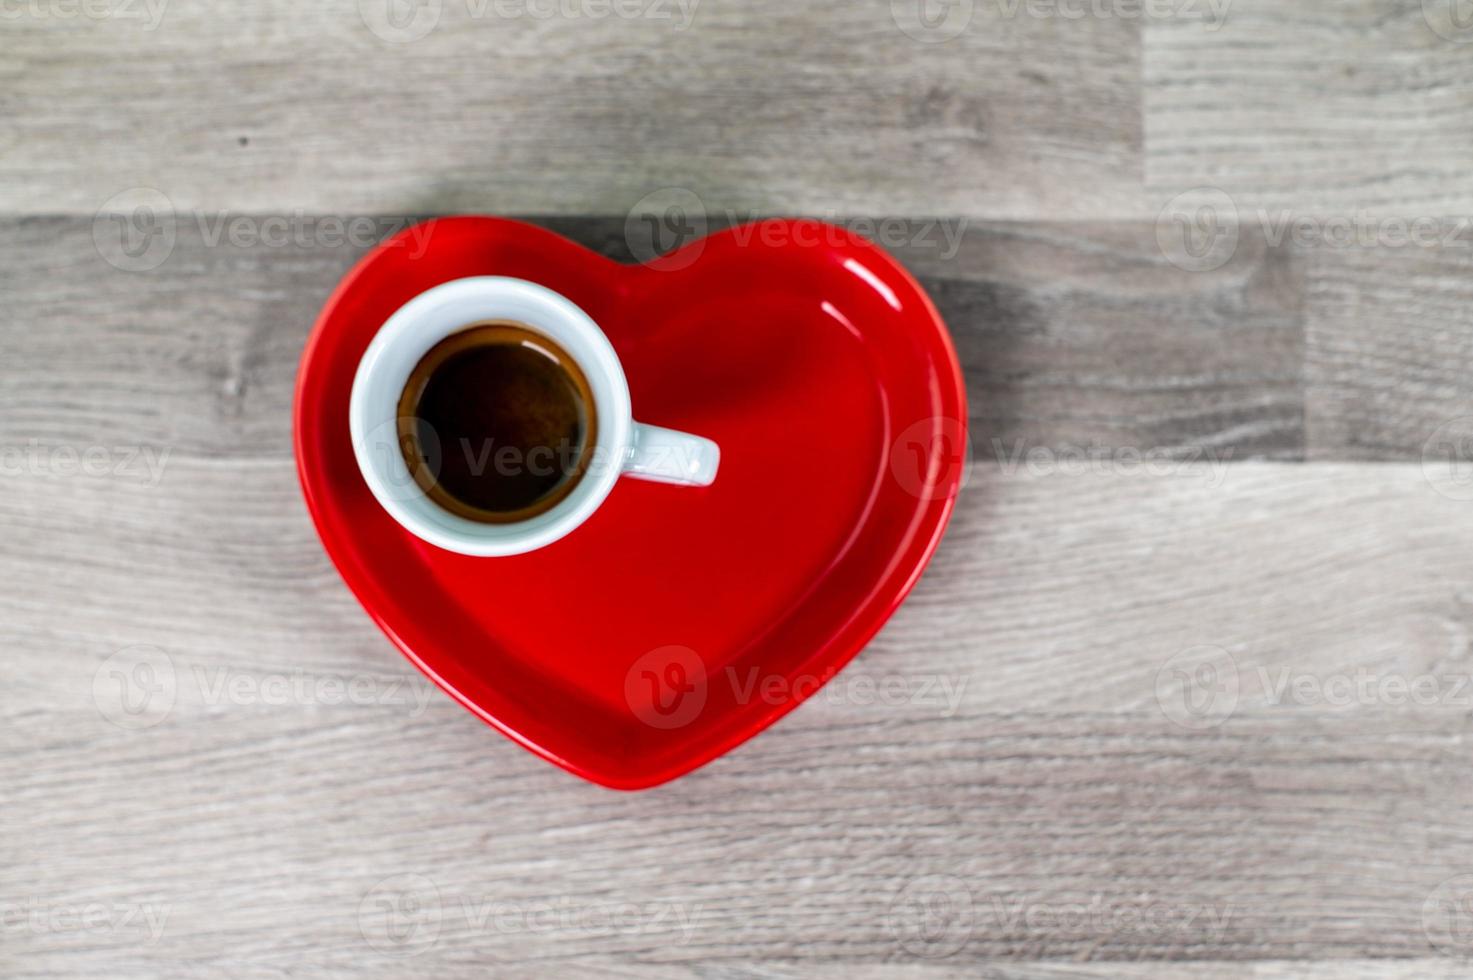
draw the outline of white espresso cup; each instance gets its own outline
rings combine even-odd
[[[447,550],[471,556],[505,556],[528,552],[557,541],[586,521],[605,500],[621,475],[667,484],[705,487],[715,480],[721,453],[710,439],[635,422],[625,372],[608,338],[587,314],[564,296],[532,282],[508,277],[472,277],[441,284],[411,299],[384,323],[358,363],[350,400],[350,430],[357,462],[374,497],[401,526],[423,540]],[[430,499],[413,477],[401,451],[398,420],[400,398],[416,365],[433,347],[453,333],[489,321],[513,321],[547,337],[571,356],[588,380],[596,424],[593,444],[583,448],[588,462],[574,488],[550,509],[515,523],[482,523],[449,512]],[[441,452],[460,451],[460,447],[419,447]]]

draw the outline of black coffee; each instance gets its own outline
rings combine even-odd
[[[399,401],[399,442],[413,478],[432,500],[453,514],[487,523],[510,523],[545,512],[567,496],[584,475],[595,433],[592,394],[585,376],[568,354],[551,340],[518,323],[496,322],[471,326],[446,338],[424,355],[411,374]]]

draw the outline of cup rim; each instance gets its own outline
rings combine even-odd
[[[404,529],[439,548],[471,556],[490,557],[520,554],[553,543],[579,526],[604,502],[620,476],[631,447],[634,429],[628,384],[617,354],[597,323],[567,297],[535,282],[504,276],[476,276],[444,282],[411,298],[384,321],[357,364],[350,400],[349,417],[351,441],[358,467],[374,498]],[[578,485],[550,510],[515,524],[480,523],[442,509],[415,484],[397,447],[398,400],[413,368],[428,350],[444,338],[485,320],[513,319],[554,340],[570,354],[590,381],[598,424],[589,465]]]

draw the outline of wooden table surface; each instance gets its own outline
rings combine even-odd
[[[639,976],[1452,978],[1473,975],[1473,379],[1473,12],[1463,0],[1114,0],[859,0],[324,0],[18,0],[0,6],[0,940],[3,977]],[[766,214],[810,214],[880,236],[933,293],[967,371],[975,465],[947,538],[910,601],[836,684],[755,740],[691,776],[644,794],[619,794],[582,783],[503,740],[418,677],[347,593],[313,533],[293,471],[288,413],[297,360],[316,310],[367,245],[419,215],[523,214],[617,258],[648,258],[670,200],[699,229]]]

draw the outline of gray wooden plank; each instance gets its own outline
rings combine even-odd
[[[238,247],[192,220],[170,218],[153,227],[169,231],[139,257],[168,255],[156,269],[139,270],[121,251],[122,231],[108,220],[7,219],[0,237],[7,257],[0,274],[6,305],[0,312],[0,343],[10,369],[0,376],[0,425],[6,445],[23,452],[34,439],[49,445],[110,445],[253,457],[290,452],[290,408],[296,361],[319,307],[362,250],[349,247]],[[392,226],[378,224],[377,238]]]
[[[1341,248],[1278,238],[1292,217],[1409,221],[1469,212],[1473,52],[1448,0],[1354,0],[1313,6],[1234,0],[1223,20],[1060,13],[1061,4],[960,3],[938,33],[919,28],[913,4],[702,0],[684,30],[678,4],[536,18],[521,4],[446,1],[423,39],[387,41],[381,0],[239,4],[17,5],[0,18],[0,212],[0,384],[0,970],[4,976],[476,976],[1168,978],[1462,978],[1473,955],[1473,835],[1467,828],[1473,629],[1468,261],[1462,246]],[[939,301],[966,367],[976,458],[950,534],[915,594],[852,667],[768,733],[685,780],[636,796],[589,787],[522,752],[431,689],[356,607],[313,536],[292,472],[288,410],[297,357],[320,302],[365,247],[415,213],[524,212],[614,258],[639,257],[626,219],[675,196],[712,229],[759,214],[806,212],[864,230],[891,214],[892,248]],[[103,206],[152,187],[174,218],[167,256],[146,236],[130,256]],[[126,679],[173,682],[167,710],[123,711]],[[286,244],[232,242],[233,220],[254,238],[275,218]]]
[[[1306,407],[1308,447],[1311,458],[1435,460],[1473,462],[1473,226],[1446,225],[1432,246],[1322,247],[1306,250]],[[1473,489],[1464,477],[1466,499],[1473,499]]]
[[[1381,980],[1385,978],[1426,978],[1430,980],[1456,980],[1467,975],[1466,963],[1444,959],[1406,959],[1402,960],[1351,960],[1211,963],[1179,962],[1169,964],[1149,963],[1124,964],[1106,963],[1001,964],[982,968],[981,976],[991,978],[1033,978],[1043,980],[1091,977],[1138,978],[1148,980],[1163,977],[1187,980],[1279,980],[1322,980]]]
[[[899,250],[934,298],[953,333],[967,380],[975,450],[983,456],[1018,463],[1034,448],[1058,450],[1101,447],[1181,458],[1301,458],[1303,450],[1301,277],[1288,249],[1269,247],[1262,235],[1243,234],[1230,258],[1211,271],[1197,268],[1152,224],[970,224],[954,259],[928,249]]]
[[[1146,20],[1143,62],[1146,183],[1160,207],[1176,194],[1205,185],[1230,193],[1242,208],[1326,215],[1351,215],[1362,209],[1406,217],[1466,214],[1473,205],[1473,186],[1466,163],[1473,146],[1473,62],[1467,55],[1473,32],[1453,29],[1454,0],[1370,0],[1288,5],[1272,0],[1235,0],[1215,31],[1190,16]]]
[[[938,304],[956,342],[966,375],[976,450],[990,458],[1022,462],[1029,451],[1104,447],[1190,458],[1297,458],[1303,453],[1301,280],[1287,249],[1268,248],[1262,238],[1245,234],[1230,262],[1208,273],[1175,265],[1149,225],[973,223],[964,219],[889,220],[862,216],[837,219],[846,230],[874,235],[914,271]],[[37,218],[0,222],[0,284],[9,299],[0,316],[0,353],[27,370],[0,377],[0,437],[19,450],[29,443],[134,446],[206,455],[261,458],[290,452],[289,411],[296,364],[310,325],[337,280],[372,241],[411,222],[408,217],[311,217],[180,212],[159,223],[170,234],[139,241],[134,258],[120,249],[130,230],[106,218]],[[621,217],[537,219],[604,254],[629,262],[651,244]],[[290,228],[280,246],[256,239],[284,222]]]
[[[433,28],[415,41],[394,44],[384,1],[242,5],[216,1],[165,5],[154,30],[144,16],[60,17],[46,4],[3,21],[6,148],[0,155],[0,211],[91,213],[115,194],[138,185],[161,189],[179,208],[317,211],[619,213],[661,187],[688,187],[713,208],[912,215],[1119,216],[1137,213],[1140,173],[1139,20],[1026,16],[993,4],[965,4],[956,38],[922,28],[914,2],[835,5],[813,1],[638,0],[616,4],[444,0],[396,9],[424,12]],[[550,7],[575,16],[534,17]],[[594,8],[638,13],[595,17]]]
[[[754,962],[706,967],[670,967],[642,964],[631,970],[607,964],[557,964],[558,976],[576,980],[615,977],[647,977],[653,980],[690,980],[713,977],[737,980],[804,980],[808,978],[852,978],[856,980],[1167,980],[1427,980],[1464,980],[1467,968],[1459,961],[1430,959],[1376,960],[1141,963],[995,960],[980,964],[946,965],[941,963],[865,965],[852,963]],[[118,972],[118,963],[97,958],[98,964],[119,980],[165,980],[198,975],[182,964],[150,962]],[[245,967],[235,963],[230,976],[252,980],[264,978],[331,976],[338,974],[295,966],[276,968]],[[360,962],[352,968],[356,975],[415,978],[426,965],[412,958],[369,966]],[[434,963],[435,975],[453,980],[474,980],[485,976],[489,967],[484,963]],[[546,967],[524,967],[496,961],[495,976],[518,980],[535,980],[546,975]],[[18,980],[56,977],[57,972],[24,972],[12,974]]]
[[[940,554],[910,602],[836,685],[748,745],[690,777],[646,794],[617,794],[583,784],[526,754],[441,697],[395,701],[387,685],[413,675],[338,584],[305,520],[289,462],[179,455],[155,487],[60,472],[15,477],[0,500],[0,621],[5,622],[5,753],[0,754],[0,892],[46,919],[6,937],[11,973],[144,972],[165,961],[249,973],[462,973],[489,963],[699,972],[891,963],[979,969],[1000,959],[1270,961],[1457,956],[1462,940],[1429,940],[1426,904],[1462,896],[1441,883],[1473,869],[1466,690],[1473,546],[1461,503],[1434,492],[1418,465],[1237,464],[1217,483],[1209,466],[1153,472],[1015,473],[980,466]],[[119,651],[144,643],[166,652],[176,685],[173,707],[149,727],[119,727],[115,698],[94,686]],[[1218,646],[1237,664],[1238,700],[1184,716],[1171,698],[1182,651]],[[376,903],[428,897],[441,916],[434,930],[404,905],[409,946],[426,945],[407,968]],[[88,904],[169,915],[156,942],[137,918],[79,935],[68,914]],[[1375,680],[1372,698],[1343,705],[1301,696],[1301,681],[1322,694],[1365,672]],[[1420,704],[1386,695],[1385,678],[1430,677],[1436,697]],[[956,921],[934,910],[957,886],[972,915]],[[270,695],[273,677],[312,681],[307,694]],[[352,682],[377,697],[344,700]],[[629,928],[603,925],[619,909]]]

